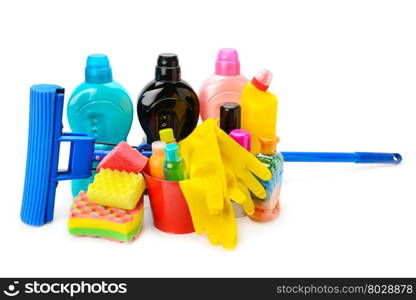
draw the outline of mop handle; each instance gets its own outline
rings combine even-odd
[[[402,160],[402,156],[398,153],[362,152],[281,152],[285,162],[335,162],[358,163],[369,163],[392,164],[399,164]],[[152,153],[150,144],[144,143],[138,146],[131,146],[142,153],[144,156],[150,157]],[[104,156],[108,154],[109,150],[95,150],[94,155],[95,157],[95,161],[100,161]],[[101,142],[97,142],[95,143],[116,146],[116,144],[105,143]]]
[[[284,162],[336,162],[359,163],[369,163],[392,164],[399,164],[402,160],[402,156],[398,153],[389,153],[367,152],[281,152],[284,158]]]

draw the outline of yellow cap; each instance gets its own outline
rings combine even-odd
[[[175,142],[175,138],[174,136],[173,129],[171,128],[166,128],[159,131],[160,140],[166,143],[167,144]]]
[[[278,136],[272,135],[263,135],[265,136],[260,136],[259,140],[261,145],[260,148],[260,152],[263,154],[268,155],[272,154],[276,152],[276,145],[279,141],[280,140]]]

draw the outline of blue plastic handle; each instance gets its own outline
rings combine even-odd
[[[353,163],[369,163],[392,164],[399,164],[402,160],[402,156],[398,153],[362,152],[281,152],[285,162],[335,162],[342,163],[340,162]],[[150,144],[143,143],[135,148],[149,158],[152,154],[152,150]],[[100,161],[110,150],[95,150],[94,155],[95,161]]]
[[[282,152],[283,157],[285,162],[337,162],[360,163],[370,163],[393,164],[399,164],[402,160],[402,156],[398,153],[389,153],[367,152],[300,152]]]
[[[56,181],[77,179],[88,178],[92,175],[91,169],[93,161],[94,148],[94,144],[95,138],[93,135],[73,133],[63,133],[61,137],[59,138],[59,142],[70,142],[71,144],[68,167],[68,169],[64,171],[59,171],[55,179]]]
[[[150,157],[152,154],[151,146],[149,144],[145,143],[135,147],[134,148],[142,154],[147,157]],[[108,150],[96,149],[95,151],[94,149],[93,158],[94,162],[99,162],[112,150]]]
[[[135,148],[142,154],[147,157],[150,157],[152,154],[152,150],[151,145],[146,143],[143,143]]]

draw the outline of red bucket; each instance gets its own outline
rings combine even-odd
[[[175,181],[166,181],[150,176],[145,170],[143,173],[146,179],[150,203],[155,227],[164,232],[176,234],[183,234],[195,232],[188,206],[180,187],[179,182]]]

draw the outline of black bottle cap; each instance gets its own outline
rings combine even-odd
[[[157,81],[179,81],[181,78],[179,62],[177,55],[172,53],[163,53],[161,54],[160,54],[157,61],[156,72],[155,77]]]
[[[240,129],[241,127],[241,109],[239,104],[231,102],[229,102],[221,105],[220,110],[220,128],[226,132],[228,135],[232,130],[236,129]]]

